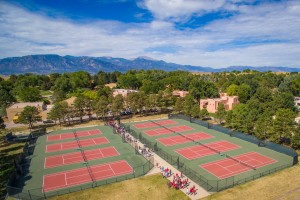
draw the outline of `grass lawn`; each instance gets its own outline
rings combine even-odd
[[[260,178],[254,181],[214,194],[208,197],[200,200],[238,200],[242,199],[253,200],[295,200],[299,199],[300,195],[300,180],[299,176],[300,172],[300,163],[294,166],[265,177]]]
[[[54,93],[52,91],[48,90],[40,90],[41,95],[51,95]]]
[[[113,199],[119,200],[123,199],[132,200],[141,200],[139,199],[148,200],[187,200],[189,199],[184,193],[179,190],[172,189],[167,187],[166,182],[167,184],[167,179],[162,178],[160,174],[156,175],[146,176],[143,177],[125,181],[107,185],[100,187],[86,190],[69,194],[51,198],[51,200],[69,200],[73,199],[84,200],[96,200],[100,199],[115,200]]]

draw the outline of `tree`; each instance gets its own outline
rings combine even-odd
[[[26,88],[22,88],[18,93],[19,98],[23,101],[26,102],[34,102],[40,100],[41,96],[40,94],[40,90],[38,88],[34,87],[24,87]]]
[[[54,104],[54,106],[48,114],[48,119],[57,120],[58,120],[60,125],[61,125],[62,122],[65,122],[65,119],[68,118],[72,117],[71,116],[70,108],[68,107],[68,103],[64,101],[62,101]],[[69,118],[69,123],[70,123],[70,119]]]
[[[152,108],[156,109],[156,108],[158,105],[158,95],[154,94],[150,94],[148,98],[149,103],[149,107]]]
[[[300,95],[300,75],[299,75],[292,81],[291,88],[293,89],[293,93],[298,96]]]
[[[135,92],[133,93],[128,94],[127,99],[127,103],[133,113],[136,114],[138,110],[139,106],[138,104],[138,100],[139,96],[138,93]]]
[[[294,121],[295,117],[295,113],[289,109],[279,108],[281,109],[278,109],[275,115],[275,119],[273,121],[274,133],[271,138],[274,142],[275,141],[281,142],[281,139],[284,138],[292,138]]]
[[[83,117],[85,114],[86,102],[86,98],[83,96],[78,96],[74,101],[74,108],[76,113],[76,117],[77,115],[80,119],[81,124],[83,121]]]
[[[113,93],[111,89],[109,87],[105,86],[103,87],[98,88],[97,93],[97,95],[98,97],[105,96],[109,102],[112,102],[113,95],[111,94]]]
[[[5,129],[6,125],[5,126],[4,121],[2,117],[0,115],[0,129]]]
[[[238,95],[239,86],[235,84],[231,84],[227,89],[227,94],[230,96],[234,96]]]
[[[244,84],[241,84],[238,88],[237,95],[239,96],[239,100],[241,103],[245,103],[250,99],[251,95],[251,87],[249,85],[242,83]]]
[[[111,108],[114,114],[115,113],[117,115],[119,115],[120,111],[124,108],[124,99],[122,95],[120,94],[119,94],[115,96],[113,100]]]
[[[191,116],[192,112],[192,109],[195,103],[194,99],[193,98],[189,93],[185,98],[184,107],[183,109],[184,113],[185,114],[189,116]]]
[[[66,98],[66,92],[61,90],[55,90],[52,95],[52,100],[54,103],[62,101]]]
[[[134,89],[138,89],[141,85],[141,82],[137,79],[136,75],[132,74],[129,72],[125,74],[124,74],[120,76],[119,76],[117,84],[118,89],[119,88]]]
[[[200,106],[198,104],[194,104],[191,111],[191,117],[195,118],[199,117],[200,110]]]
[[[296,128],[291,140],[291,144],[292,148],[296,149],[300,149],[300,124],[298,124],[297,128]]]
[[[200,110],[199,117],[201,119],[203,119],[209,116],[209,113],[206,108],[204,108]]]
[[[229,126],[237,130],[241,130],[241,129],[243,126],[244,120],[246,117],[248,113],[248,110],[247,105],[243,104],[237,104],[233,109],[233,110],[228,113],[227,117],[229,120],[227,119],[227,124],[228,122]]]
[[[279,109],[280,108],[285,108],[289,109],[293,111],[297,111],[297,108],[295,107],[294,98],[293,94],[290,92],[276,92],[274,96],[274,100],[275,110]]]
[[[95,102],[94,100],[93,107],[93,108],[97,116],[98,119],[98,116],[102,116],[102,118],[104,117],[106,112],[110,109],[108,109],[108,104],[109,104],[108,100],[106,96],[102,96],[98,98],[97,98]]]
[[[39,112],[37,108],[33,106],[26,106],[22,112],[21,113],[19,117],[19,122],[22,123],[28,123],[30,130],[33,126],[33,122],[37,121],[37,120],[39,117]]]
[[[157,106],[160,110],[161,113],[165,107],[166,109],[166,101],[164,99],[164,92],[161,90],[160,90],[157,95]]]
[[[225,118],[226,114],[226,112],[225,107],[223,103],[219,103],[218,106],[217,110],[216,115],[219,120],[220,125]]]
[[[268,88],[264,87],[259,87],[256,92],[252,97],[253,98],[258,99],[260,102],[261,103],[271,102],[273,99],[272,91]]]
[[[257,138],[266,140],[267,139],[273,134],[272,120],[272,116],[270,114],[266,113],[265,113],[259,117],[255,125],[255,130],[254,128],[255,135]]]
[[[174,108],[174,111],[178,113],[181,113],[183,111],[184,105],[184,98],[178,97],[180,98],[177,98]]]
[[[69,82],[73,91],[74,91],[79,88],[91,88],[91,78],[89,73],[84,71],[79,71],[77,72],[76,72],[69,74],[70,80],[69,78]]]

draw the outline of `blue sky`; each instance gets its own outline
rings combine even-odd
[[[237,65],[258,66],[277,66],[300,67],[300,1],[296,0],[136,0],[25,0],[11,0],[9,1],[0,1],[0,58],[38,54],[52,54],[82,56],[104,56],[121,57],[130,59],[142,56],[146,56],[159,60],[176,63],[212,67],[217,68]]]

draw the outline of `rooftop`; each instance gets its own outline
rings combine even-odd
[[[33,106],[37,107],[38,106],[42,106],[43,104],[43,102],[24,102],[20,103],[16,103],[10,106],[9,108],[25,108],[27,106]]]

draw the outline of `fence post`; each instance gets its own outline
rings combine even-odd
[[[29,189],[28,192],[30,200],[32,199],[31,194]]]
[[[42,192],[43,194],[45,199],[46,199],[46,195],[44,191],[44,188],[42,188]]]

